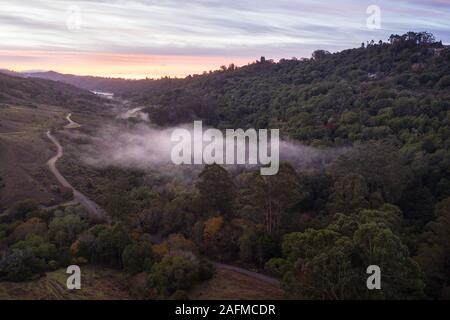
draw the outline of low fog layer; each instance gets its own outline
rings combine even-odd
[[[171,157],[172,148],[179,142],[171,142],[171,136],[173,131],[181,127],[168,128],[164,129],[152,128],[144,124],[138,124],[130,128],[123,126],[106,126],[99,130],[95,136],[89,138],[89,143],[82,146],[82,160],[86,163],[95,167],[116,166],[127,168],[134,167],[145,168],[152,167],[154,168],[163,165],[172,164]],[[306,168],[319,168],[331,161],[347,149],[341,148],[319,149],[303,145],[297,142],[284,140],[280,142],[280,161],[287,160],[297,167]],[[187,125],[182,127],[189,130],[193,139],[192,126]],[[201,144],[201,139],[197,139],[192,143]],[[204,141],[203,147],[211,143]]]

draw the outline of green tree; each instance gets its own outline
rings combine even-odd
[[[44,221],[38,218],[30,218],[24,222],[19,224],[15,227],[13,232],[9,235],[8,240],[12,243],[21,240],[23,240],[30,235],[34,234],[43,236],[46,235],[48,230],[47,225]]]
[[[350,212],[362,208],[366,208],[370,205],[367,199],[369,194],[367,185],[365,181],[364,177],[358,174],[349,174],[339,178],[335,183],[334,187],[334,191],[331,197],[330,201],[328,205],[328,209],[333,213],[340,212]]]
[[[0,259],[0,279],[11,281],[24,281],[31,280],[33,274],[38,273],[44,271],[46,265],[44,260],[38,257],[29,249],[14,249],[9,253],[3,255]]]
[[[185,254],[183,255],[171,255],[165,256],[161,262],[154,265],[149,277],[149,286],[157,289],[162,296],[169,296],[178,290],[188,290],[198,281],[199,271],[199,263],[193,254]]]
[[[427,295],[436,299],[441,298],[449,298],[443,295],[450,286],[450,200],[450,196],[437,204],[435,208],[435,219],[427,224],[424,232],[421,237],[421,242],[419,246],[418,253],[416,258],[425,274]]]
[[[269,259],[277,254],[278,252],[277,244],[272,237],[263,230],[259,230],[249,229],[243,234],[239,240],[240,256],[243,261],[249,263],[254,263],[260,267],[264,266],[264,263]]]
[[[126,246],[122,254],[123,265],[125,270],[130,274],[134,274],[146,271],[149,272],[151,269],[153,262],[153,254],[151,244],[145,241],[141,241],[139,242],[134,242]]]
[[[271,259],[265,263],[264,269],[268,272],[274,276],[278,278],[282,278],[289,270],[291,266],[290,266],[288,261],[286,259],[280,258],[273,258]]]
[[[412,172],[407,163],[407,156],[397,149],[399,148],[392,143],[368,142],[370,143],[358,144],[352,150],[340,156],[333,164],[331,171],[336,180],[351,173],[363,176],[370,193],[379,192],[384,200],[390,203],[396,203],[401,197],[404,191],[408,186],[412,178]]]
[[[295,233],[287,235],[283,241],[283,254],[294,267],[283,276],[282,286],[288,295],[297,298],[324,299],[340,299],[349,298],[355,283],[356,274],[351,264],[354,247],[351,239],[336,232],[327,229],[317,230],[309,229],[303,233]]]
[[[9,213],[10,217],[15,220],[17,219],[21,219],[25,218],[27,214],[38,209],[38,203],[36,200],[32,199],[27,199],[25,200],[19,201],[17,202],[10,208]]]
[[[399,237],[390,229],[396,219],[385,221],[379,218],[388,215],[396,215],[392,209],[385,212],[380,211],[364,210],[348,215],[338,214],[330,225],[326,228],[318,230],[309,229],[302,233],[293,233],[285,236],[282,243],[283,255],[290,265],[283,277],[282,286],[288,295],[299,298],[328,299],[359,299],[376,298],[395,299],[418,298],[422,297],[424,285],[419,265],[411,258],[408,250]],[[366,268],[372,264],[380,266],[382,273],[382,282],[383,290],[368,291],[366,287]]]
[[[200,172],[198,183],[197,181],[196,186],[199,191],[201,201],[206,211],[211,215],[220,214],[226,216],[232,215],[234,194],[234,185],[227,171],[218,164],[213,164],[211,165],[206,165],[201,173]]]
[[[278,175],[262,176],[259,172],[255,172],[253,184],[253,202],[264,216],[264,223],[267,233],[271,235],[276,236],[280,234],[280,223],[284,216],[294,205],[298,203],[306,197],[306,193],[302,190],[298,175],[294,169],[289,163],[284,162],[280,164]]]
[[[31,234],[25,239],[17,242],[9,248],[13,250],[28,250],[37,258],[42,259],[47,262],[51,260],[56,258],[57,253],[57,249],[55,245],[47,241],[41,236],[35,234]]]
[[[69,214],[62,217],[55,218],[50,222],[49,227],[49,234],[50,238],[54,240],[59,246],[69,246],[72,242],[76,240],[77,236],[87,229],[88,225],[86,222],[81,219],[79,215],[73,214]]]
[[[122,261],[122,254],[124,250],[131,242],[130,236],[122,224],[117,224],[112,227],[108,227],[103,229],[99,232],[97,237],[95,238],[93,250],[91,252],[91,256],[94,262],[98,262],[107,264],[116,267],[123,267]]]
[[[329,55],[330,55],[330,52],[325,50],[315,50],[312,54],[312,58],[316,60],[319,60],[324,58]]]
[[[162,217],[161,221],[163,228],[164,234],[177,233],[189,234],[193,224],[195,220],[195,216],[198,212],[199,206],[197,202],[197,198],[192,194],[183,192],[184,193],[177,193],[172,201],[166,203]]]

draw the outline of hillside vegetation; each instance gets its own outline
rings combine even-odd
[[[207,124],[221,128],[280,128],[281,135],[318,148],[352,146],[351,151],[338,158],[323,174],[295,174],[287,167],[276,177],[253,180],[244,174],[235,178],[235,214],[265,225],[266,234],[255,231],[243,235],[239,241],[241,259],[262,264],[280,276],[287,294],[298,297],[329,298],[368,297],[363,289],[351,286],[361,280],[364,265],[383,260],[385,269],[394,282],[378,297],[393,298],[418,297],[424,295],[431,297],[449,297],[449,250],[450,142],[450,50],[430,34],[410,32],[401,36],[392,35],[387,44],[381,41],[333,54],[320,50],[316,51],[311,59],[284,59],[276,63],[264,58],[253,64],[239,68],[231,65],[220,70],[182,79],[166,79],[150,81],[130,92],[127,97],[146,107],[151,119],[161,125],[171,125],[203,119]],[[204,197],[217,192],[226,193],[212,187],[212,181]],[[285,190],[285,194],[277,194],[277,187]],[[269,259],[271,255],[281,255],[281,258]],[[365,246],[370,243],[376,243],[375,248]],[[323,283],[324,273],[329,279]],[[278,208],[274,218],[273,208]],[[273,248],[269,238],[275,241]]]
[[[82,110],[85,112],[93,111],[92,109],[98,108],[104,105],[104,101],[96,96],[92,93],[64,83],[41,79],[35,79],[11,76],[0,72],[0,104],[12,104],[31,107],[36,107],[39,105],[46,105],[63,107],[67,107],[73,110]]]
[[[106,166],[92,167],[80,161],[80,153],[90,145],[95,151],[97,121],[81,118],[83,126],[72,134],[59,134],[67,156],[61,161],[61,171],[77,188],[101,205],[111,218],[111,223],[100,224],[87,218],[79,206],[57,207],[45,210],[34,201],[23,201],[9,207],[0,220],[0,280],[14,282],[32,280],[38,274],[64,267],[70,263],[94,265],[116,269],[130,277],[141,276],[143,286],[134,293],[139,297],[177,299],[203,297],[204,289],[212,296],[230,297],[230,292],[241,292],[250,297],[281,297],[277,288],[230,276],[211,262],[221,262],[265,273],[279,279],[284,297],[306,299],[449,299],[450,292],[450,51],[429,33],[410,33],[400,36],[392,35],[389,43],[370,43],[366,46],[333,54],[318,49],[312,59],[271,61],[265,59],[241,68],[232,65],[217,71],[180,79],[145,80],[128,83],[118,95],[145,107],[150,116],[151,125],[170,126],[199,119],[219,128],[279,128],[282,136],[310,146],[313,151],[346,150],[339,155],[312,167],[299,167],[294,163],[282,162],[277,176],[261,176],[257,168],[228,169],[216,164],[194,169],[190,167],[135,168]],[[382,290],[367,290],[368,265],[377,265],[381,268]],[[125,133],[138,121],[121,119],[114,123]],[[249,295],[251,287],[263,289],[264,295]],[[213,285],[222,286],[223,292],[214,291]],[[224,277],[231,278],[233,285],[223,282]],[[233,287],[241,281],[240,290]]]

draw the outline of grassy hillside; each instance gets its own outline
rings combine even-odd
[[[110,112],[109,102],[96,96],[89,92],[66,84],[40,79],[29,79],[11,76],[0,73],[0,175],[1,179],[0,198],[0,209],[7,207],[17,201],[29,198],[33,198],[42,203],[50,203],[60,199],[57,193],[51,191],[55,186],[55,181],[47,169],[46,162],[54,153],[53,146],[46,136],[46,131],[52,128],[61,128],[66,122],[65,117],[68,112],[74,112],[77,120],[77,114],[83,114],[85,123],[100,123],[98,116]]]
[[[271,284],[268,284],[262,281],[254,279],[234,271],[218,268],[215,275],[212,279],[197,285],[189,293],[189,298],[195,300],[211,299],[214,300],[224,299],[233,300],[258,300],[283,299],[283,294],[280,288]]]
[[[111,92],[117,94],[123,93],[130,89],[130,87],[135,87],[140,81],[129,80],[125,79],[117,78],[110,78],[90,76],[81,76],[69,74],[62,74],[57,72],[51,71],[46,72],[42,72],[24,73],[23,75],[30,78],[38,78],[61,82],[72,85],[79,88],[92,91],[98,91]]]
[[[40,105],[49,105],[54,106],[67,107],[73,110],[81,110],[88,112],[93,109],[100,108],[104,105],[104,101],[100,98],[89,92],[64,83],[41,79],[36,79],[16,77],[2,73],[0,73],[0,104],[13,104],[32,107],[36,107]]]
[[[55,183],[53,178],[47,169],[46,162],[54,153],[53,147],[45,135],[46,131],[51,128],[63,125],[66,110],[58,107],[43,107],[33,108],[15,105],[0,106],[0,173],[3,183],[3,187],[0,191],[0,208],[6,207],[17,201],[29,198],[34,198],[43,203],[49,203],[59,198],[50,189]]]

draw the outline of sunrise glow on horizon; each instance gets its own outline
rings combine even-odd
[[[241,58],[193,56],[154,55],[136,54],[94,53],[60,52],[32,51],[23,51],[0,50],[0,61],[6,61],[12,57],[15,57],[4,68],[4,62],[0,67],[9,70],[19,72],[54,71],[65,74],[84,75],[132,79],[138,79],[151,78],[156,79],[164,77],[180,78],[190,75],[199,74],[213,70],[217,70],[223,65],[228,66],[231,62],[239,67],[253,61]]]
[[[381,28],[372,31],[366,28],[367,8],[372,2],[352,0],[334,1],[313,0],[243,1],[233,0],[226,2],[211,0],[184,1],[178,0],[157,1],[147,0],[125,1],[80,1],[21,0],[2,2],[0,16],[0,68],[18,71],[41,70],[51,70],[63,73],[139,79],[143,78],[180,77],[218,69],[223,65],[233,64],[240,66],[253,62],[261,56],[271,59],[310,57],[312,50],[323,49],[333,52],[356,47],[364,41],[373,39],[386,41],[390,34],[411,31],[429,31],[445,43],[450,43],[450,6],[448,0],[410,1],[375,1],[381,10]]]

